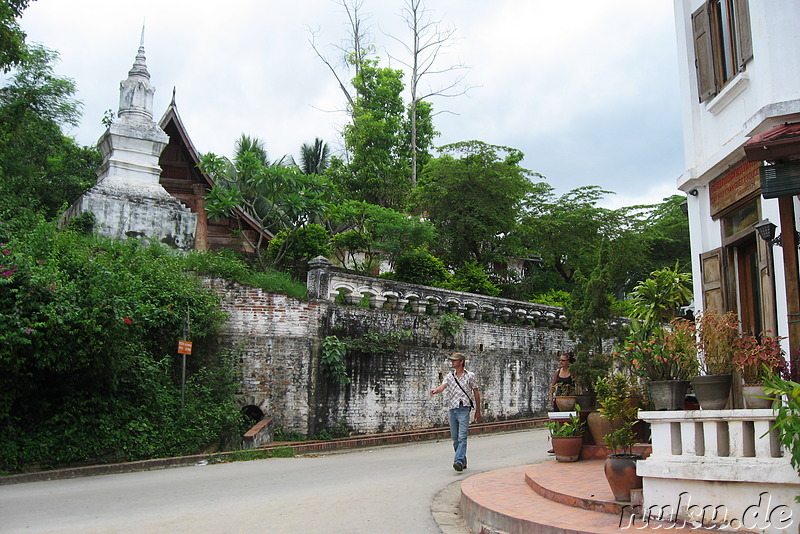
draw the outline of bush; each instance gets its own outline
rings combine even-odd
[[[491,296],[495,296],[499,295],[500,291],[495,285],[491,283],[487,275],[479,264],[475,261],[466,263],[457,269],[451,280],[445,287],[448,289]]]
[[[191,252],[184,258],[184,268],[192,270],[198,273],[224,278],[243,284],[257,287],[269,292],[284,294],[300,300],[305,300],[307,296],[307,287],[305,282],[297,282],[289,274],[270,269],[263,271],[253,270],[235,251],[229,250],[208,252]]]
[[[117,242],[71,231],[58,232],[49,224],[39,224],[27,233],[1,234],[0,282],[0,471],[14,471],[35,466],[43,467],[100,460],[115,461],[185,454],[225,440],[241,432],[242,418],[232,399],[237,383],[232,355],[216,354],[211,345],[224,319],[215,294],[203,287],[196,277],[185,274],[183,257],[160,245],[142,246],[137,241]],[[181,410],[180,359],[176,357],[177,340],[182,339],[188,317],[194,352],[188,360],[185,405]]]
[[[450,276],[442,261],[438,258],[432,255],[426,249],[414,249],[403,254],[398,258],[395,267],[395,272],[393,279],[403,282],[431,286],[436,287],[440,287],[447,282]]]

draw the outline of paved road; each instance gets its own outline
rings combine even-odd
[[[445,440],[384,447],[323,455],[176,468],[162,470],[0,486],[0,532],[116,533],[143,532],[242,533],[437,533],[441,530],[431,510],[456,501],[458,480],[482,471],[543,461],[549,446],[545,429],[469,437],[469,469],[459,474],[452,469],[452,444]],[[447,532],[467,532],[457,523],[443,529]],[[438,519],[449,512],[437,513]]]

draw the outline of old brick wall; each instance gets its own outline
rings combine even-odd
[[[445,357],[456,350],[467,354],[467,368],[477,373],[482,396],[483,413],[485,420],[502,420],[541,414],[548,410],[548,387],[557,363],[557,352],[571,349],[574,345],[564,330],[530,326],[467,321],[459,333],[448,339],[439,330],[437,316],[345,306],[323,301],[306,302],[221,280],[209,280],[209,285],[219,292],[224,309],[230,315],[220,341],[225,345],[239,348],[242,358],[242,403],[258,405],[281,428],[312,434],[341,422],[360,434],[441,426],[448,422],[442,395],[431,399],[428,392],[439,384],[449,367]],[[412,337],[390,353],[348,351],[346,360],[350,384],[340,387],[318,371],[322,339],[329,335],[345,338],[357,338],[369,332],[383,333],[409,331]]]

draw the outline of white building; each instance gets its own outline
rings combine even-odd
[[[755,333],[768,330],[788,338],[785,347],[794,360],[800,344],[800,297],[798,291],[797,240],[796,234],[800,177],[800,0],[674,0],[681,89],[686,170],[678,181],[678,188],[687,194],[697,309],[737,311],[745,329]],[[780,246],[759,237],[758,226],[766,219],[778,226]]]

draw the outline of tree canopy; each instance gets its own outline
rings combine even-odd
[[[22,50],[19,65],[12,70],[8,83],[0,89],[0,215],[24,211],[39,211],[47,217],[55,217],[65,205],[71,203],[96,182],[95,170],[102,160],[96,148],[81,147],[72,139],[62,134],[61,126],[78,124],[81,114],[81,103],[73,98],[76,88],[73,80],[55,75],[53,66],[58,59],[58,54],[40,45],[33,45]]]
[[[450,267],[456,268],[471,260],[485,267],[491,262],[505,260],[511,253],[507,237],[516,228],[525,200],[535,190],[530,178],[536,174],[521,167],[522,153],[516,149],[491,145],[476,140],[443,146],[439,149],[442,155],[433,159],[426,165],[414,197],[414,206],[417,212],[430,219],[436,228],[440,238],[436,250]]]

